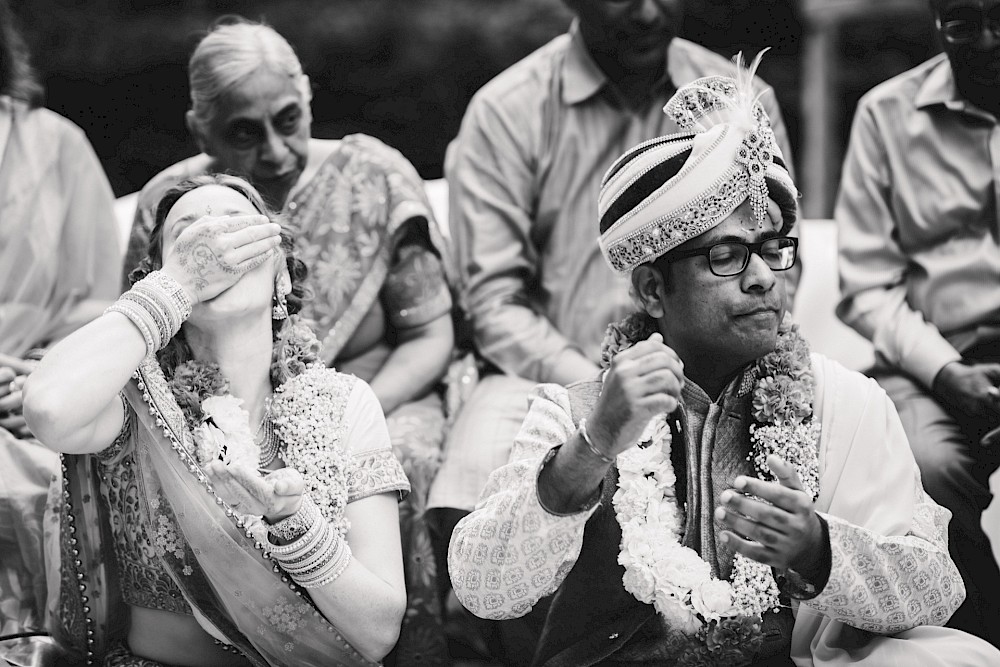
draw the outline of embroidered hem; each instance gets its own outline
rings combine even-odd
[[[399,500],[403,499],[410,493],[410,485],[401,465],[391,449],[381,449],[374,451],[361,452],[353,454],[348,481],[348,503],[372,496],[392,491],[399,491]]]

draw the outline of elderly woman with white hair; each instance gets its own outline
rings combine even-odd
[[[417,172],[401,154],[372,137],[356,134],[333,140],[311,138],[310,82],[290,44],[271,27],[235,18],[217,23],[195,48],[189,64],[191,103],[186,122],[202,153],[173,165],[154,177],[141,193],[125,266],[126,275],[144,254],[156,203],[164,191],[179,181],[203,173],[227,171],[245,176],[272,207],[281,211],[297,238],[299,255],[310,270],[308,285],[314,296],[301,313],[323,343],[323,362],[369,382],[386,415],[393,446],[410,480],[413,493],[399,505],[409,604],[397,653],[399,663],[444,664],[447,658],[430,543],[422,517],[428,489],[439,464],[445,421],[439,385],[450,360],[454,341],[451,292],[445,273],[447,254]]]

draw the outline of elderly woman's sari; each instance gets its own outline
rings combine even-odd
[[[262,551],[260,539],[266,539],[251,520],[243,519],[212,493],[197,462],[193,442],[182,413],[157,363],[145,359],[124,391],[135,421],[124,431],[129,443],[117,442],[111,448],[132,447],[128,466],[134,481],[124,494],[121,480],[111,479],[98,456],[64,456],[62,502],[52,502],[48,525],[59,526],[48,541],[50,556],[62,562],[54,634],[76,658],[101,661],[111,652],[120,651],[127,626],[122,574],[117,569],[112,524],[108,521],[107,492],[101,485],[119,485],[119,492],[127,496],[129,530],[151,535],[157,567],[167,572],[172,583],[203,628],[220,642],[236,649],[255,666],[302,665],[370,665],[315,608],[304,591],[294,589],[286,577]],[[400,488],[399,478],[378,463],[380,457],[371,455],[345,472],[350,486],[352,475],[365,477],[364,485],[369,492]],[[346,388],[354,379],[343,376]]]

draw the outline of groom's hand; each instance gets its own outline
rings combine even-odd
[[[611,363],[599,398],[587,423],[588,432],[597,447],[610,459],[633,446],[652,418],[660,414],[673,412],[678,406],[682,387],[684,383],[683,364],[676,352],[664,343],[662,335],[658,332],[615,356]]]
[[[734,482],[734,488],[723,492],[720,498],[721,504],[715,511],[715,518],[727,527],[721,534],[721,540],[746,557],[779,569],[791,569],[812,581],[823,579],[816,571],[822,561],[825,537],[820,520],[814,509],[813,500],[804,490],[797,474],[792,466],[779,457],[772,455],[767,458],[768,465],[777,478],[778,482],[768,482],[745,476],[738,476]]]

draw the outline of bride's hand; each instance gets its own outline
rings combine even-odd
[[[301,505],[304,488],[304,481],[300,473],[292,468],[282,468],[261,476],[256,469],[252,469],[242,465],[227,465],[217,460],[204,467],[213,485],[216,494],[234,510],[242,514],[261,515],[270,523],[274,523],[295,513]]]
[[[224,217],[204,216],[183,230],[165,254],[162,270],[180,283],[194,304],[216,297],[237,282],[245,273],[259,266],[270,258],[280,244],[281,226],[260,215],[235,215]]]

